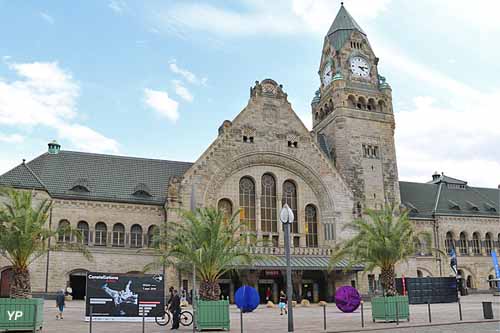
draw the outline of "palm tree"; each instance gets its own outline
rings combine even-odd
[[[66,228],[51,231],[47,224],[51,202],[45,198],[37,203],[34,202],[32,192],[28,191],[20,191],[4,187],[0,192],[0,255],[7,259],[12,266],[13,275],[10,290],[11,298],[31,298],[31,282],[28,268],[31,263],[50,250],[60,248],[61,244],[52,245],[49,249],[48,240],[62,234],[71,232],[78,239],[82,238],[78,231]],[[65,246],[80,250],[86,258],[91,258],[88,251],[79,241]]]
[[[184,267],[195,265],[197,276],[200,280],[199,296],[202,300],[219,300],[221,292],[220,287],[217,281],[222,275],[234,268],[234,264],[250,263],[252,258],[247,249],[252,241],[248,243],[246,238],[240,237],[241,227],[236,214],[231,217],[227,217],[224,212],[213,208],[205,208],[190,212],[183,212],[183,222],[179,223],[168,222],[165,232],[159,232],[156,237],[155,246],[159,251],[161,263],[173,264],[177,267]],[[146,270],[152,266],[148,265]]]
[[[395,284],[395,265],[401,261],[407,261],[422,246],[426,247],[426,251],[430,250],[431,234],[425,231],[416,232],[408,216],[408,211],[399,209],[399,207],[392,205],[387,205],[381,210],[366,209],[366,219],[357,219],[345,227],[354,231],[355,236],[339,245],[334,252],[331,262],[334,264],[343,258],[349,262],[349,267],[360,264],[364,265],[365,271],[371,271],[378,267],[381,271],[381,283],[387,297],[397,295]]]

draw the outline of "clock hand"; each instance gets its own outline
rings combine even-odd
[[[367,68],[367,67],[362,66],[358,66],[361,70],[365,71]]]

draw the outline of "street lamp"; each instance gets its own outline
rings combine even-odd
[[[285,232],[285,244],[286,266],[287,297],[288,317],[288,332],[294,332],[293,317],[293,313],[292,296],[293,292],[292,287],[291,261],[290,254],[290,226],[294,219],[294,215],[292,209],[285,203],[280,213],[280,220],[284,226]]]

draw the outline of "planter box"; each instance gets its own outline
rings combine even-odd
[[[22,299],[0,298],[0,330],[5,332],[30,330],[31,332],[35,327],[35,330],[41,330],[43,323],[43,306],[44,302],[43,299],[38,298],[28,299]]]
[[[197,300],[195,305],[195,322],[197,330],[211,330],[215,329],[222,330],[230,330],[229,300],[209,301]]]
[[[397,317],[401,320],[405,320],[409,321],[409,305],[408,296],[394,296],[392,297],[373,297],[371,301],[372,313],[372,318],[373,322],[378,320],[382,320],[386,322],[391,321],[396,321]]]

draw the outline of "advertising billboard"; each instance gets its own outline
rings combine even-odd
[[[157,316],[162,316],[165,307],[164,300],[164,277],[160,274],[128,274],[114,273],[88,272],[86,279],[86,320],[89,320],[91,308],[93,320],[100,321],[141,321],[143,316],[150,320]]]

